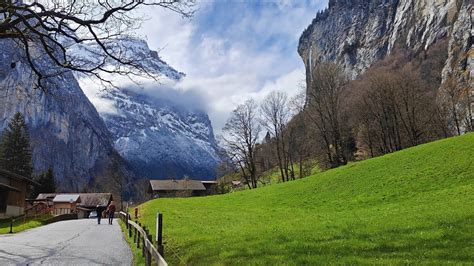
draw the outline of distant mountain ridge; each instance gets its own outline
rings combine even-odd
[[[78,80],[83,88],[87,87],[86,92],[89,98],[99,100],[92,100],[105,122],[113,137],[114,145],[117,150],[129,163],[140,177],[155,179],[180,178],[186,176],[197,179],[212,180],[216,178],[215,170],[219,162],[218,149],[209,118],[204,112],[178,104],[160,97],[159,92],[151,96],[147,93],[150,88],[142,89],[132,84],[118,84],[118,88],[110,88],[106,89],[79,76]],[[137,59],[149,72],[159,76],[160,82],[173,85],[184,77],[184,73],[178,72],[161,59],[156,52],[149,49],[147,44],[144,40],[133,38],[124,38],[118,45],[125,47],[129,57]],[[103,101],[109,103],[112,110],[105,110],[100,106]],[[150,86],[158,86],[151,80],[140,81]]]
[[[12,40],[1,39],[0,62],[0,133],[4,130],[16,112],[21,112],[24,116],[30,133],[34,174],[38,174],[52,166],[60,191],[71,191],[96,190],[109,189],[116,185],[111,174],[112,170],[123,178],[130,194],[134,176],[121,157],[114,148],[110,133],[94,107],[85,95],[71,72],[66,72],[59,76],[49,78],[45,85],[47,90],[34,89],[35,76],[28,65],[18,60],[23,57],[21,48]],[[45,72],[56,66],[45,57],[39,57],[35,62],[38,69]],[[9,65],[13,62],[17,62],[14,68]]]
[[[150,97],[136,89],[120,88],[106,89],[98,82],[88,82],[85,77],[68,72],[48,79],[46,84],[47,92],[34,88],[35,77],[27,64],[20,61],[23,55],[21,50],[12,40],[4,39],[0,41],[2,47],[0,65],[0,133],[4,130],[15,113],[19,112],[23,113],[30,132],[34,173],[36,175],[52,166],[59,190],[69,192],[115,190],[119,188],[118,177],[123,178],[124,196],[133,196],[136,192],[137,178],[179,178],[187,175],[193,178],[206,179],[215,179],[215,167],[219,164],[218,149],[209,119],[205,113],[180,106],[171,102]],[[113,45],[119,45],[128,53],[139,60],[151,74],[162,76],[162,80],[177,81],[185,75],[173,69],[160,59],[157,52],[150,50],[145,41],[133,38],[124,38]],[[94,47],[86,44],[69,46],[77,56],[76,60],[95,60]],[[35,63],[40,70],[47,72],[56,66],[45,57],[39,57]],[[100,102],[94,102],[93,97],[108,100],[114,110],[106,112]],[[15,61],[16,67],[10,67]],[[118,77],[106,77],[116,80]]]

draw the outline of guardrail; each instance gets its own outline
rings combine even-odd
[[[133,241],[137,248],[142,248],[142,256],[145,257],[145,265],[150,266],[153,258],[158,266],[166,266],[168,265],[164,258],[164,248],[162,240],[162,214],[157,212],[156,235],[156,248],[153,243],[153,239],[145,225],[143,226],[137,221],[132,221],[130,214],[122,211],[119,214],[119,216],[125,224],[128,231],[129,237],[133,239]]]

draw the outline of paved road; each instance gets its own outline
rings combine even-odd
[[[107,224],[107,220],[103,220],[101,225],[97,225],[96,219],[84,219],[80,220],[66,221],[51,224],[11,235],[0,235],[0,265],[25,265],[29,264],[64,265],[92,265],[97,264],[120,265],[132,265],[132,254],[129,247],[124,238],[120,228],[116,220],[112,226]]]

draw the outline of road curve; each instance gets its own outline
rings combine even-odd
[[[108,225],[105,218],[100,226],[95,219],[83,219],[78,220],[66,221],[55,223],[14,234],[0,235],[0,265],[27,265],[31,264],[60,265],[132,265],[132,253],[122,234],[120,227],[115,220],[113,225]]]

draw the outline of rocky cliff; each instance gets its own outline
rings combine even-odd
[[[15,113],[20,112],[24,114],[30,132],[31,140],[33,165],[36,174],[53,166],[55,176],[59,184],[59,189],[69,191],[98,190],[104,185],[112,185],[111,172],[119,174],[128,179],[132,177],[131,173],[127,171],[119,154],[115,151],[111,136],[105,124],[92,104],[84,94],[72,73],[68,72],[49,79],[46,85],[46,91],[34,88],[35,77],[28,65],[22,62],[22,51],[12,40],[1,40],[0,63],[0,133],[5,128]],[[35,62],[38,68],[46,73],[55,66],[46,59],[38,58]],[[12,68],[11,63],[17,64]]]
[[[330,0],[327,9],[319,13],[300,38],[298,51],[303,60],[308,73],[317,60],[328,60],[340,63],[352,78],[354,78],[376,62],[392,52],[397,47],[410,50],[416,53],[427,49],[441,39],[449,39],[449,45],[448,58],[443,71],[443,77],[454,71],[458,72],[469,71],[464,59],[460,64],[458,59],[471,49],[473,44],[473,0],[376,0],[372,1],[362,0]],[[470,52],[471,60],[474,55]]]

